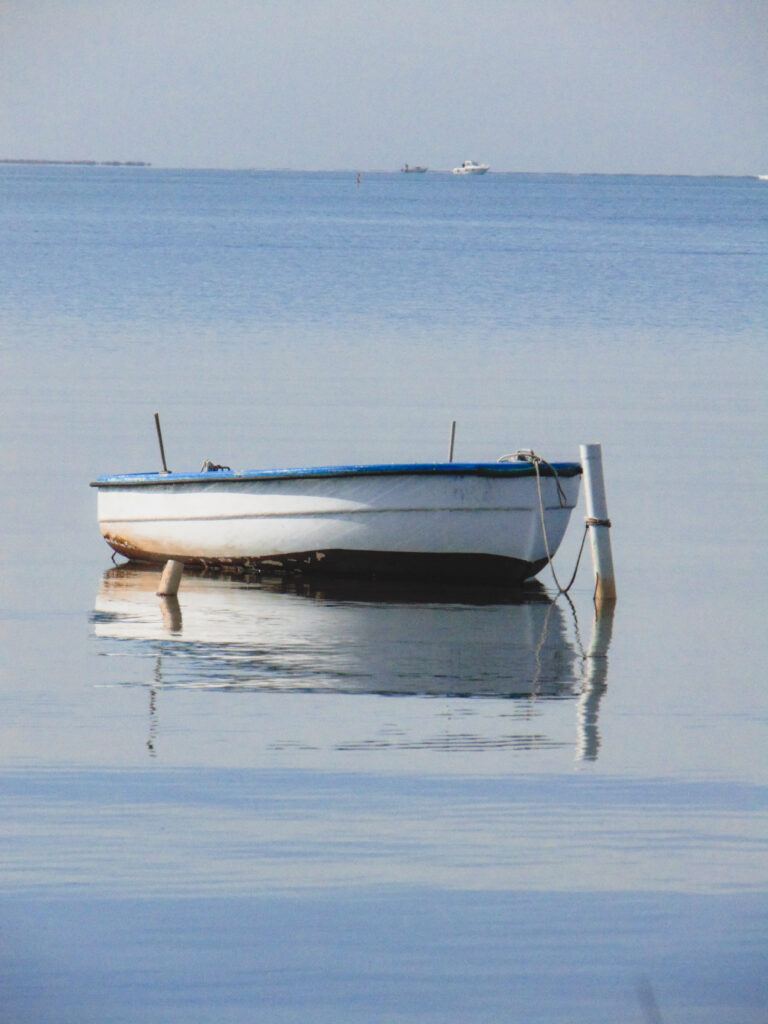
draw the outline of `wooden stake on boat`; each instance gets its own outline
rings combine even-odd
[[[587,517],[586,522],[589,527],[594,570],[596,579],[595,593],[594,597],[596,605],[606,602],[616,602],[616,592],[610,535],[610,522],[608,515],[602,464],[601,444],[585,444],[580,446],[580,457],[583,470]]]
[[[450,440],[449,451],[449,455],[448,462],[451,463],[453,462],[454,452],[454,448],[456,428],[456,423],[455,419],[452,423]]]
[[[164,447],[159,414],[157,411],[154,416],[160,451],[163,468],[163,472],[167,474],[169,471],[166,462]]]
[[[161,578],[158,590],[157,595],[163,597],[171,597],[177,595],[184,567],[184,562],[171,559],[166,562]]]

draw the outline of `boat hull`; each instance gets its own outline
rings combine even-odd
[[[276,570],[399,578],[405,577],[514,584],[533,576],[547,562],[535,476],[523,467],[498,468],[494,464],[463,471],[450,465],[399,470],[395,468],[308,471],[306,475],[290,475],[291,471],[262,475],[210,473],[187,477],[150,475],[139,478],[104,478],[97,482],[100,530],[115,551],[137,562],[162,562],[171,558],[187,563],[255,570]],[[541,478],[547,538],[553,554],[562,539],[578,494],[579,476]]]
[[[118,539],[106,539],[114,551],[137,563],[162,563],[172,558],[189,565],[210,566],[245,572],[292,572],[304,574],[324,574],[394,579],[406,579],[500,585],[517,585],[534,576],[546,563],[546,558],[530,562],[511,557],[482,554],[457,554],[338,549],[325,549],[264,556],[219,556],[209,557],[181,555],[176,551],[159,554]]]

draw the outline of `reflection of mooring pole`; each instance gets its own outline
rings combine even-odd
[[[586,523],[589,528],[594,570],[596,579],[594,599],[597,606],[616,601],[616,592],[610,535],[610,522],[608,515],[602,466],[601,444],[584,444],[579,447],[583,471],[587,518]]]
[[[597,759],[600,746],[600,737],[598,725],[598,716],[600,701],[607,688],[608,658],[608,651],[611,640],[615,607],[615,602],[607,601],[600,605],[596,605],[591,640],[584,662],[584,682],[577,709],[578,728],[577,761],[593,761]]]

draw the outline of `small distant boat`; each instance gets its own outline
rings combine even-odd
[[[406,163],[401,169],[401,173],[413,173],[422,174],[427,172],[428,168],[425,166],[416,165],[412,166]]]
[[[560,545],[577,499],[582,468],[578,462],[532,463],[522,453],[497,462],[357,465],[241,471],[218,467],[195,473],[159,472],[101,476],[91,485],[98,490],[98,525],[109,546],[132,561],[158,563],[171,559],[194,565],[257,571],[345,574],[378,578],[415,578],[473,583],[518,584],[540,571]]]
[[[489,169],[489,165],[485,164],[480,164],[472,160],[465,160],[459,167],[453,168],[452,173],[456,175],[479,175],[487,173]]]
[[[759,175],[757,176],[758,180],[764,181],[768,181],[768,174],[763,174],[765,175]]]

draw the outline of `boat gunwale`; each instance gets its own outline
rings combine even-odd
[[[230,469],[214,470],[192,473],[158,472],[104,475],[91,482],[89,486],[97,488],[163,487],[170,485],[197,485],[205,483],[240,483],[281,480],[346,478],[384,476],[472,476],[486,478],[532,477],[536,471],[533,465],[526,461],[513,462],[469,463],[382,464],[308,467],[235,471]],[[582,474],[581,464],[577,462],[541,463],[538,470],[542,476],[571,478]]]

